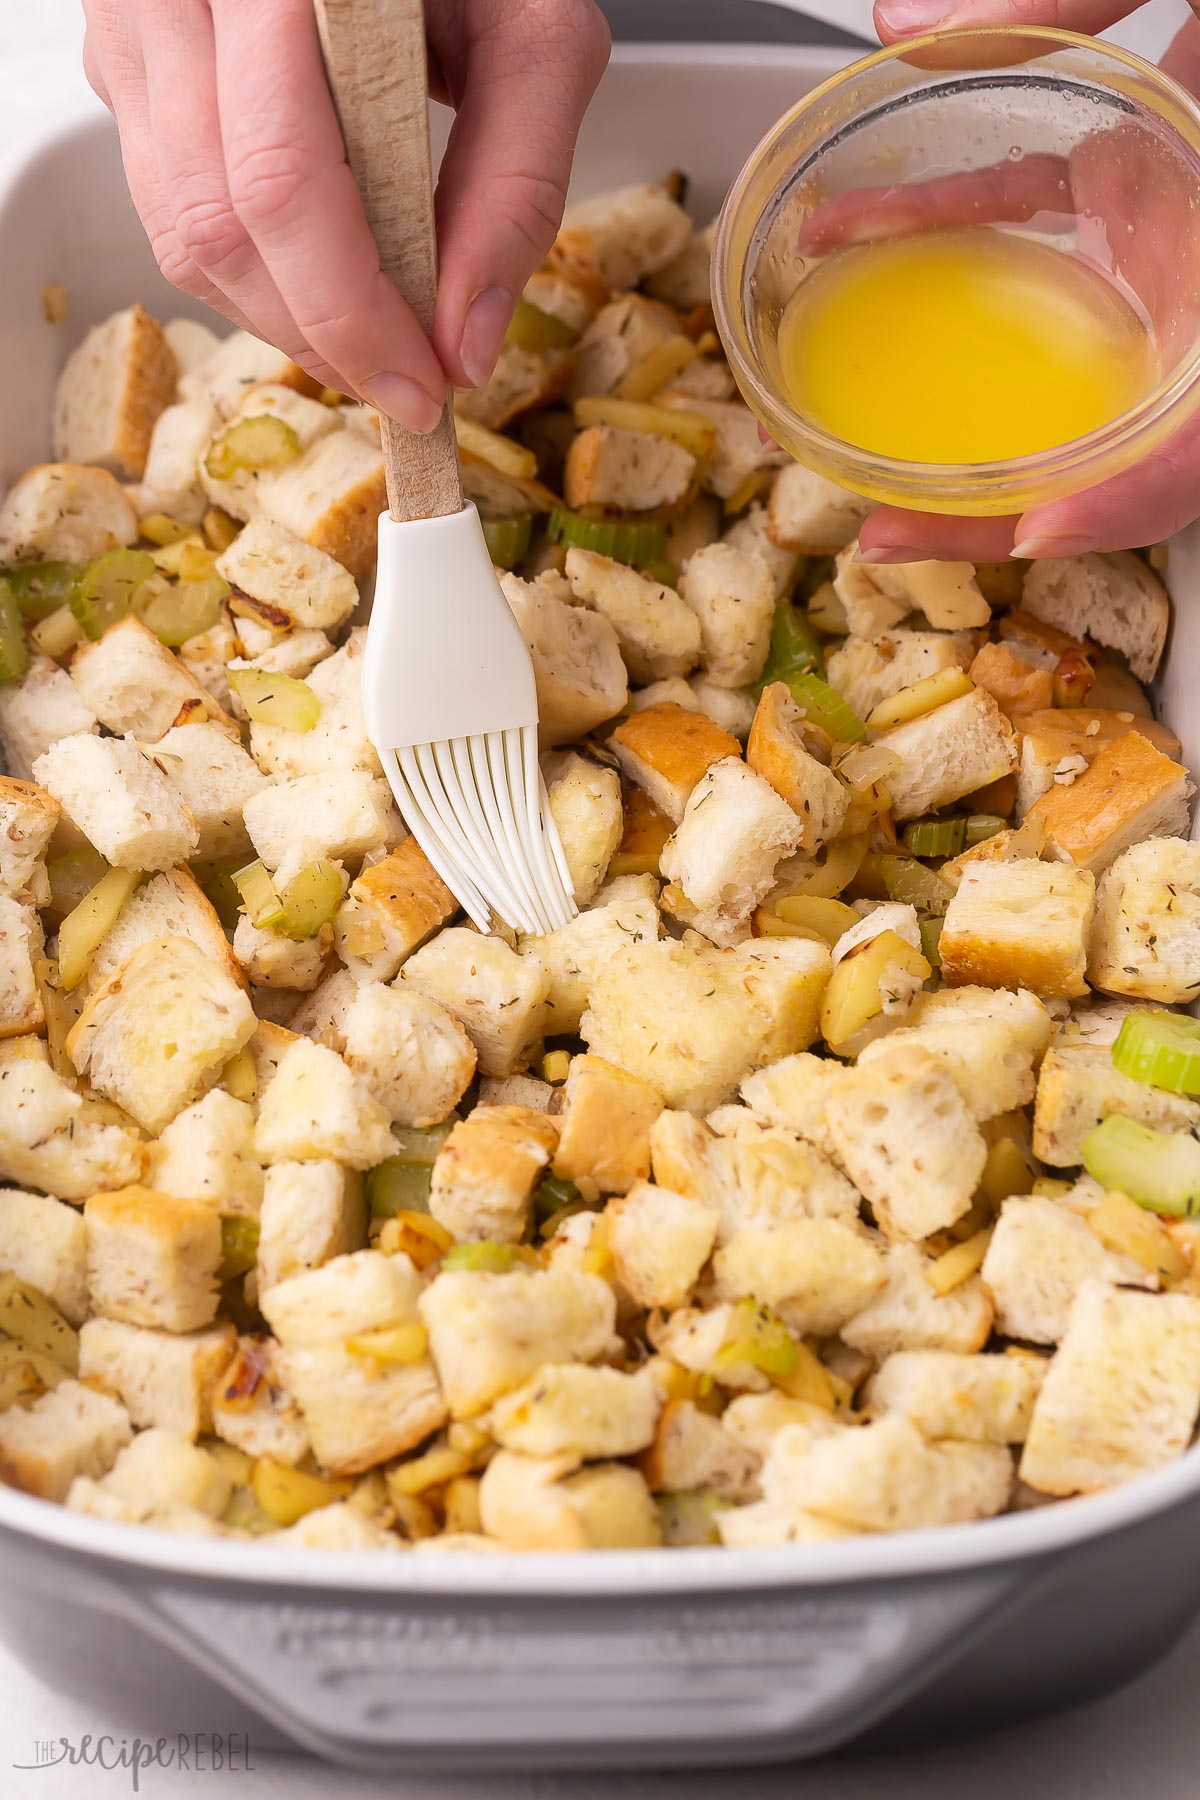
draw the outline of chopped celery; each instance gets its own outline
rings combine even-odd
[[[881,857],[881,870],[890,900],[914,905],[920,912],[939,917],[944,915],[955,891],[941,876],[913,858],[885,853]]]
[[[142,878],[139,872],[113,867],[96,884],[60,924],[58,944],[60,984],[67,992],[78,986],[87,974],[93,956],[103,939],[114,926],[123,908]]]
[[[676,587],[680,573],[678,565],[668,558],[656,558],[640,568],[640,572],[649,580],[670,588]]]
[[[711,456],[716,440],[716,427],[704,414],[681,408],[654,405],[647,402],[618,399],[609,395],[589,395],[576,401],[573,410],[574,422],[581,428],[599,426],[668,437],[700,462]]]
[[[533,1198],[534,1213],[543,1218],[581,1201],[581,1195],[575,1184],[569,1180],[553,1177],[546,1177],[535,1190]]]
[[[929,818],[916,820],[907,825],[902,835],[905,847],[913,857],[927,858],[955,857],[964,849],[966,836],[966,820],[961,815],[944,819]]]
[[[57,660],[63,657],[78,644],[82,635],[81,627],[70,604],[65,603],[46,617],[31,626],[29,635],[31,643],[42,654]]]
[[[145,625],[168,647],[177,648],[193,637],[212,629],[219,622],[222,601],[229,597],[229,586],[220,576],[210,575],[197,580],[186,580],[160,588],[148,581],[135,599],[135,609]]]
[[[529,513],[510,517],[482,520],[483,533],[493,564],[506,570],[512,570],[528,551],[531,535],[532,519]]]
[[[130,549],[118,549],[103,554],[88,565],[69,599],[70,608],[88,638],[94,640],[130,612],[136,590],[155,572],[154,558],[146,552]]]
[[[534,352],[562,348],[573,342],[578,334],[564,321],[544,311],[522,296],[517,302],[514,313],[505,334],[505,343],[512,347]]]
[[[109,866],[103,857],[91,845],[83,844],[52,860],[47,866],[47,873],[50,884],[52,909],[61,919],[69,915],[96,886],[108,871]]]
[[[1084,1140],[1082,1151],[1083,1167],[1108,1190],[1122,1192],[1150,1211],[1183,1218],[1200,1212],[1200,1143],[1188,1132],[1163,1133],[1120,1115],[1112,1115],[1092,1130]]]
[[[270,874],[260,859],[233,872],[231,879],[241,896],[243,909],[256,928],[263,929],[279,925],[284,917],[283,905]]]
[[[312,937],[332,918],[341,902],[343,891],[342,875],[337,865],[328,859],[320,858],[304,867],[277,893],[283,913],[277,928],[284,936],[296,940]]]
[[[455,421],[456,435],[460,450],[476,457],[493,468],[519,481],[532,481],[537,477],[537,454],[515,440],[492,430],[464,414],[456,414]]]
[[[285,675],[247,667],[229,667],[228,673],[229,684],[253,722],[285,727],[300,732],[311,730],[320,716],[321,705],[317,696],[305,682]]]
[[[1126,1015],[1112,1050],[1112,1063],[1123,1074],[1158,1088],[1189,1095],[1200,1095],[1200,1020],[1181,1014],[1164,1011],[1135,1011]]]
[[[259,1222],[255,1218],[239,1215],[221,1217],[222,1259],[218,1274],[219,1281],[224,1282],[245,1274],[255,1267],[259,1240]]]
[[[205,470],[215,480],[226,480],[242,471],[272,471],[283,467],[300,456],[300,440],[294,428],[275,415],[265,414],[239,418],[212,442],[205,457]]]
[[[63,562],[42,562],[18,566],[6,571],[5,578],[11,587],[22,615],[28,620],[35,622],[43,620],[68,601],[83,572],[83,565]]]
[[[582,1199],[570,1202],[554,1211],[542,1220],[538,1227],[538,1237],[544,1240],[548,1240],[555,1236],[561,1225],[569,1218],[590,1209]]]
[[[22,616],[12,588],[8,581],[0,579],[0,683],[19,680],[29,667],[29,653]]]
[[[402,1162],[430,1166],[434,1163],[443,1145],[458,1121],[456,1116],[437,1125],[424,1129],[393,1126],[392,1135],[397,1145],[396,1156]]]
[[[990,814],[972,814],[966,820],[965,841],[966,848],[973,848],[995,836],[1006,827],[1006,820],[999,816]]]
[[[797,1346],[786,1326],[773,1312],[750,1297],[744,1297],[734,1306],[724,1342],[708,1367],[713,1376],[747,1363],[770,1376],[786,1377],[794,1372],[798,1359]]]
[[[760,694],[767,685],[777,681],[789,683],[796,674],[814,669],[819,675],[824,671],[820,646],[803,614],[786,599],[776,606],[773,619],[769,653],[756,691]]]
[[[659,521],[618,520],[594,518],[556,507],[550,515],[546,532],[551,540],[594,552],[639,568],[665,557],[667,549],[667,526]]]
[[[844,697],[812,669],[796,672],[788,681],[794,698],[809,719],[824,729],[835,742],[859,742],[866,736],[864,725]]]
[[[223,927],[231,932],[235,929],[241,910],[241,895],[234,882],[234,873],[243,866],[240,859],[230,859],[212,864],[201,871],[193,870],[206,897],[217,912]]]
[[[922,952],[933,970],[941,969],[940,940],[944,920],[940,917],[926,917],[919,920],[919,928]]]
[[[388,1219],[401,1212],[427,1213],[433,1164],[412,1163],[396,1157],[387,1159],[369,1172],[366,1179],[366,1190],[371,1216],[377,1219]]]
[[[477,1242],[459,1244],[449,1251],[442,1262],[442,1271],[505,1273],[511,1268],[516,1258],[516,1249],[511,1245],[484,1240]]]

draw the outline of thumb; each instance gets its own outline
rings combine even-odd
[[[1093,36],[1137,10],[1144,0],[877,0],[874,10],[876,27],[883,42],[887,43],[928,30],[975,26],[1055,27]]]
[[[609,28],[592,0],[520,0],[520,4],[489,9],[467,46],[461,85],[447,69],[452,90],[461,86],[461,99],[438,181],[440,275],[433,343],[447,373],[455,385],[477,386],[489,378],[520,291],[551,246],[561,218],[579,124],[608,59]]]

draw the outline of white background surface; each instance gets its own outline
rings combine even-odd
[[[1194,1722],[1200,1628],[1162,1668],[1115,1698],[1067,1717],[961,1744],[887,1758],[853,1758],[777,1772],[555,1778],[546,1776],[443,1780],[420,1777],[381,1780],[335,1773],[301,1759],[255,1754],[255,1772],[233,1775],[146,1773],[140,1791],[151,1800],[225,1793],[243,1800],[361,1800],[530,1800],[721,1800],[752,1788],[757,1800],[935,1800],[1014,1800],[1141,1800],[1194,1800],[1200,1790],[1200,1764]],[[78,0],[0,0],[0,154],[65,111],[93,104],[77,67],[81,31]],[[17,1773],[11,1764],[31,1761],[37,1739],[102,1734],[110,1722],[30,1677],[0,1649],[0,1793],[8,1800],[99,1800],[132,1792],[128,1773],[78,1769]],[[1114,35],[1145,53],[1158,55],[1187,12],[1185,0],[1154,0]],[[870,0],[810,0],[798,8],[850,29],[869,30]],[[153,1741],[160,1727],[152,1715],[137,1721],[142,1737]]]

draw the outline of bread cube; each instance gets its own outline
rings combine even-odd
[[[908,1351],[889,1355],[866,1388],[865,1403],[873,1414],[899,1413],[910,1420],[928,1438],[1010,1444],[1023,1443],[1048,1363],[1033,1354],[966,1355],[943,1351]]]
[[[34,762],[62,738],[97,731],[98,722],[81,701],[68,674],[50,659],[34,652],[24,677],[18,682],[0,684],[0,748],[6,766],[13,776],[30,783]]]
[[[740,687],[755,681],[761,675],[769,647],[775,607],[775,579],[767,560],[756,550],[741,549],[725,540],[699,548],[687,561],[679,585],[680,594],[699,622],[702,657],[708,679],[719,686]]]
[[[159,766],[131,740],[117,737],[101,738],[82,731],[63,738],[35,759],[34,779],[51,792],[67,816],[110,863],[123,867],[143,870],[168,869],[195,854],[200,836],[191,813]]]
[[[996,1328],[1004,1334],[1033,1343],[1055,1344],[1063,1337],[1076,1295],[1090,1279],[1140,1287],[1155,1287],[1156,1279],[1127,1256],[1106,1247],[1077,1212],[1042,1196],[1014,1197],[1004,1201],[982,1268],[982,1277],[996,1304]]]
[[[213,861],[249,853],[250,840],[241,816],[246,803],[266,786],[265,778],[245,750],[213,722],[193,722],[173,727],[158,739],[155,752],[165,761],[170,782],[193,816],[198,834],[195,857]]]
[[[390,828],[390,797],[383,783],[363,771],[338,770],[325,775],[306,775],[265,786],[246,800],[243,807],[244,825],[262,861],[274,872],[284,868],[292,874],[318,858],[351,859],[384,845]]]
[[[583,911],[558,931],[530,941],[529,947],[544,971],[548,983],[542,1029],[547,1036],[577,1032],[598,970],[616,953],[630,944],[657,941],[661,927],[656,901],[643,895],[629,895]]]
[[[87,1313],[86,1252],[84,1222],[78,1210],[46,1195],[25,1192],[16,1188],[0,1188],[0,1268],[15,1274],[23,1282],[41,1291],[72,1325],[78,1325]]]
[[[632,678],[641,683],[687,674],[700,658],[701,631],[695,614],[675,590],[641,575],[628,566],[591,552],[572,547],[567,553],[566,572],[575,598],[607,618],[616,632],[623,658]]]
[[[771,1308],[796,1334],[832,1335],[861,1311],[885,1283],[884,1259],[857,1224],[826,1218],[798,1218],[775,1224],[748,1227],[732,1234],[713,1257],[714,1294],[722,1301],[749,1297]]]
[[[256,1269],[260,1294],[295,1275],[364,1248],[366,1235],[366,1211],[361,1180],[357,1172],[329,1159],[276,1162],[266,1172],[262,1198]]]
[[[361,691],[361,665],[366,631],[355,629],[336,653],[319,662],[305,680],[320,703],[321,713],[311,730],[302,732],[287,727],[253,723],[250,730],[250,752],[262,770],[283,777],[294,777],[307,774],[326,775],[337,769],[358,769],[377,775],[382,773],[378,758],[368,736],[363,715]]]
[[[717,944],[735,943],[747,934],[750,913],[772,887],[777,863],[798,849],[802,833],[800,821],[788,803],[762,778],[738,759],[728,758],[710,766],[694,787],[676,831],[663,850],[660,862],[662,874],[679,886],[694,910],[694,926]]]
[[[1024,989],[1012,993],[983,986],[967,986],[918,995],[907,1017],[908,1021],[862,1049],[858,1061],[865,1066],[892,1049],[916,1044],[943,1059],[972,1115],[979,1123],[1027,1105],[1035,1097],[1035,1067],[1050,1044],[1055,1025],[1045,1005]],[[767,1070],[754,1081],[768,1081],[774,1071]]]
[[[444,930],[405,962],[398,979],[443,1007],[462,1024],[476,1048],[481,1073],[498,1077],[519,1070],[526,1063],[531,1047],[542,1033],[544,1004],[550,984],[537,955],[519,955],[499,938],[485,937],[462,926]]]
[[[788,598],[794,589],[800,565],[798,552],[776,545],[769,533],[768,515],[764,506],[755,502],[739,515],[722,535],[723,541],[742,551],[754,551],[763,557],[771,571],[775,586],[776,601]],[[674,382],[675,393],[679,393],[687,378],[685,373]]]
[[[650,351],[678,333],[680,323],[673,309],[638,293],[623,293],[602,306],[586,324],[572,350],[564,394],[569,403],[583,396],[611,394],[631,371],[646,358]],[[471,416],[481,416],[474,408]]]
[[[1054,677],[1052,668],[1039,666],[1024,659],[1005,643],[986,642],[970,664],[970,676],[975,685],[990,693],[1009,718],[1054,707]]]
[[[1072,634],[1086,637],[1124,655],[1137,679],[1147,683],[1155,677],[1165,644],[1170,614],[1170,602],[1164,585],[1142,558],[1127,550],[1107,553],[1088,553],[1068,558],[1043,558],[1030,563],[1025,573],[1022,606],[1035,617]]]
[[[244,385],[229,405],[219,404],[218,411],[235,420],[268,417],[280,420],[294,435],[296,453],[284,468],[291,470],[304,463],[321,440],[339,431],[343,424],[338,414],[307,394],[302,394],[287,384],[264,380]],[[236,468],[227,474],[215,475],[209,470],[207,449],[198,461],[199,478],[209,500],[239,520],[264,512],[270,512],[270,501],[279,471]],[[226,427],[222,424],[214,441],[218,442]]]
[[[365,1081],[350,1070],[337,1053],[306,1038],[299,1038],[285,1050],[271,1084],[260,1099],[255,1136],[256,1155],[266,1164],[334,1158],[356,1169],[367,1170],[392,1155],[395,1147],[386,1110],[373,1096]]]
[[[588,281],[619,291],[636,287],[645,277],[661,271],[678,256],[690,239],[692,228],[690,218],[659,184],[643,184],[625,186],[569,205],[565,211],[552,254],[551,265]]]
[[[283,1378],[280,1349],[275,1339],[263,1333],[238,1337],[236,1353],[221,1375],[212,1398],[212,1429],[217,1436],[253,1458],[266,1457],[290,1467],[302,1461],[311,1451],[307,1427]]]
[[[571,1476],[572,1458],[533,1459],[502,1449],[489,1464],[479,1485],[481,1520],[486,1533],[513,1549],[574,1550],[613,1548],[655,1547],[663,1542],[658,1516],[641,1474],[624,1464],[598,1463]]]
[[[539,715],[539,740],[543,747],[574,741],[617,714],[626,703],[628,679],[615,628],[601,613],[567,604],[545,585],[505,573],[500,582],[533,659]]]
[[[230,1500],[233,1485],[229,1475],[214,1456],[170,1431],[155,1426],[140,1432],[118,1455],[111,1471],[96,1485],[85,1477],[77,1485],[86,1492],[81,1497],[73,1486],[67,1504],[77,1510],[91,1510],[91,1490],[98,1485],[104,1494],[130,1507],[130,1522],[146,1521],[182,1508],[219,1520]]]
[[[93,1195],[85,1204],[88,1285],[93,1312],[126,1323],[186,1333],[211,1323],[217,1311],[216,1275],[222,1258],[220,1215],[212,1206],[159,1193],[142,1186]]]
[[[207,394],[166,406],[153,423],[140,480],[128,493],[141,519],[160,512],[189,526],[199,526],[209,503],[197,474],[199,460],[218,428],[219,415]]]
[[[0,507],[0,567],[35,561],[88,562],[110,550],[132,544],[137,536],[137,520],[133,507],[113,475],[103,469],[65,461],[33,466],[12,485]]]
[[[1095,881],[1090,872],[1029,859],[967,867],[946,914],[939,943],[943,978],[951,987],[974,983],[993,988],[1026,989],[1043,998],[1083,996],[1088,991],[1085,973],[1095,899]]]
[[[779,546],[811,556],[833,556],[854,540],[873,503],[833,483],[825,477],[799,464],[786,464],[776,476],[771,489],[768,512],[768,528],[771,540]]]
[[[813,1513],[758,1501],[745,1505],[723,1509],[716,1515],[715,1524],[721,1542],[725,1547],[734,1549],[772,1547],[787,1544],[809,1544],[836,1541],[857,1534],[853,1529]]]
[[[1035,803],[1027,816],[1045,829],[1046,853],[1099,875],[1127,848],[1149,837],[1186,836],[1189,828],[1189,802],[1194,790],[1185,768],[1158,749],[1140,731],[1132,730],[1103,748],[1083,773],[1067,786],[1056,786]]]
[[[615,1300],[612,1288],[598,1276],[554,1266],[542,1271],[518,1269],[504,1275],[456,1270],[439,1274],[420,1296],[419,1311],[429,1335],[430,1349],[453,1418],[471,1417],[536,1374],[542,1365],[593,1361],[611,1351],[614,1342]]]
[[[359,989],[346,1017],[344,1053],[347,1063],[365,1082],[396,1124],[423,1129],[447,1119],[474,1077],[477,1059],[475,1048],[461,1023],[441,1005],[422,994],[371,983]]]
[[[727,758],[740,758],[741,752],[737,739],[711,722],[705,715],[667,703],[646,708],[624,719],[607,740],[624,773],[648,794],[654,805],[678,824],[682,820],[689,797],[709,767]]]
[[[578,1461],[637,1454],[651,1442],[662,1401],[651,1371],[644,1368],[633,1374],[576,1364],[543,1366],[528,1382],[498,1399],[489,1417],[489,1429],[502,1448],[533,1457],[571,1457]]]
[[[721,1419],[699,1410],[691,1401],[672,1399],[662,1409],[652,1445],[641,1458],[641,1467],[652,1490],[659,1493],[707,1493],[732,1503],[758,1496],[759,1455],[727,1430]]]
[[[178,1114],[162,1132],[153,1164],[153,1179],[158,1192],[206,1203],[222,1214],[257,1218],[262,1205],[263,1173],[254,1153],[254,1116],[252,1106],[215,1087],[205,1097]]]
[[[339,968],[327,973],[311,993],[303,996],[288,1019],[288,1037],[293,1040],[299,1034],[342,1054],[345,1048],[345,1021],[359,986],[350,970]]]
[[[72,658],[70,673],[85,706],[114,734],[131,734],[149,744],[156,744],[174,724],[216,715],[231,733],[233,728],[198,681],[139,618],[131,614],[108,628],[96,641],[83,643]]]
[[[310,991],[318,985],[323,974],[328,953],[327,934],[300,939],[290,939],[271,927],[256,927],[247,915],[242,915],[238,920],[233,943],[234,955],[244,975],[255,987],[283,990],[290,994]]]
[[[786,1130],[761,1126],[748,1109],[732,1107],[710,1117],[710,1125],[720,1123],[722,1135],[708,1144],[706,1159],[712,1188],[700,1188],[720,1210],[719,1242],[723,1243],[747,1228],[787,1224],[796,1219],[827,1219],[856,1224],[861,1203],[859,1194],[834,1163],[812,1145]],[[654,1152],[656,1168],[662,1161],[662,1131],[655,1135]]]
[[[765,689],[758,704],[748,738],[746,757],[749,768],[771,785],[801,821],[798,849],[813,856],[827,840],[837,836],[845,820],[850,801],[849,791],[835,774],[808,751],[804,741],[801,711],[784,682],[773,682]]]
[[[944,1061],[919,1045],[912,1043],[883,1051],[868,1063],[846,1071],[832,1086],[825,1106],[831,1134],[851,1179],[871,1203],[881,1228],[892,1238],[921,1239],[954,1223],[968,1210],[986,1161],[987,1147]]]
[[[61,806],[46,790],[29,782],[0,775],[0,893],[44,905],[50,896],[43,862],[51,839],[61,816]]]
[[[261,1299],[263,1312],[281,1344],[280,1366],[307,1424],[317,1462],[333,1475],[356,1474],[413,1447],[445,1422],[446,1410],[432,1363],[425,1356],[414,1362],[397,1363],[371,1355],[372,1336],[416,1323],[417,1275],[407,1258],[362,1249],[271,1286]]]
[[[414,838],[408,837],[379,861],[364,869],[352,883],[347,897],[334,920],[334,937],[339,956],[359,981],[391,981],[406,958],[458,912],[458,902],[430,864]]]
[[[39,1030],[44,1022],[44,1009],[34,972],[34,963],[42,955],[44,938],[40,919],[34,906],[0,891],[0,1041]]]
[[[624,822],[620,777],[617,772],[571,752],[547,784],[550,814],[558,831],[577,905],[583,906],[593,899],[603,882],[623,834]]]
[[[713,1249],[719,1221],[718,1212],[695,1197],[689,1197],[639,1179],[607,1206],[604,1216],[608,1243],[620,1285],[637,1306],[674,1308],[685,1305]]]
[[[224,1320],[201,1329],[184,1332],[149,1328],[101,1316],[86,1321],[80,1332],[80,1374],[118,1393],[135,1426],[160,1428],[192,1442],[212,1428],[214,1398],[238,1342],[233,1326]]]
[[[456,1123],[442,1146],[433,1165],[429,1203],[431,1215],[460,1241],[521,1242],[528,1220],[534,1186],[551,1159],[558,1139],[557,1122],[541,1112],[515,1105],[477,1106],[466,1118]]]
[[[177,374],[176,358],[159,324],[138,304],[114,314],[90,330],[68,358],[56,388],[53,430],[55,453],[60,459],[103,466],[128,479],[141,477],[154,421],[174,397]]]
[[[104,1123],[85,1113],[82,1097],[44,1062],[24,1057],[0,1064],[0,1177],[70,1200],[81,1200],[101,1189],[122,1187],[139,1179],[145,1167],[146,1150],[136,1131],[127,1126]]]
[[[246,331],[238,330],[221,337],[202,354],[200,345],[192,347],[186,356],[187,366],[181,370],[179,389],[182,398],[206,397],[226,418],[239,410],[247,395],[264,384],[288,388],[305,395],[316,395],[320,385],[285,355]],[[178,355],[178,322],[172,322],[166,329]]]
[[[701,394],[685,383],[682,391],[673,385],[656,396],[658,404],[683,410],[707,418],[715,428],[715,440],[712,451],[700,466],[700,481],[702,488],[728,502],[743,494],[749,482],[769,480],[769,471],[780,467],[789,460],[786,452],[762,437],[757,419],[738,396],[714,397]]]
[[[788,1426],[776,1437],[762,1469],[763,1496],[770,1505],[802,1508],[864,1531],[892,1531],[953,1524],[995,1515],[1006,1509],[1014,1480],[1012,1458],[1006,1447],[985,1443],[929,1443],[912,1422],[899,1414],[890,1414],[861,1428],[813,1438],[805,1426]]]
[[[1124,851],[1102,875],[1097,894],[1096,915],[1089,948],[1088,975],[1093,985],[1108,992],[1159,1002],[1187,1004],[1200,994],[1200,845],[1170,837],[1149,839]]]
[[[1096,706],[1082,706],[1064,709],[1049,708],[1013,716],[1020,742],[1015,817],[1025,819],[1039,799],[1060,787],[1069,786],[1110,745],[1133,730],[1169,758],[1180,757],[1179,737],[1152,719]]]
[[[650,1131],[664,1104],[653,1087],[597,1056],[584,1055],[573,1057],[564,1089],[560,1121],[561,1129],[554,1155],[554,1174],[575,1183],[588,1200],[604,1194],[623,1194],[650,1173]]]
[[[332,558],[265,516],[251,519],[217,561],[217,572],[237,590],[286,613],[294,625],[333,632],[348,619],[358,605],[358,587],[352,575]]]
[[[206,632],[197,634],[187,640],[178,651],[179,658],[218,706],[232,714],[237,713],[237,703],[229,688],[228,667],[239,654],[239,641],[227,609],[223,608],[216,623]]]
[[[696,458],[667,436],[596,424],[577,433],[568,448],[563,475],[563,490],[567,506],[576,511],[590,506],[622,512],[647,512],[680,504],[688,494],[696,469]]]
[[[841,1075],[841,1064],[806,1053],[789,1056],[748,1075],[741,1085],[741,1097],[758,1120],[796,1132],[836,1163],[839,1153],[825,1113],[830,1087]]]
[[[188,938],[164,937],[142,945],[93,992],[67,1039],[67,1052],[79,1073],[88,1075],[92,1085],[131,1114],[149,1133],[159,1134],[175,1115],[215,1084],[227,1060],[247,1043],[257,1024],[253,1009],[243,989]]]
[[[1008,775],[1017,767],[1018,745],[1013,729],[991,695],[978,688],[921,716],[879,734],[875,741],[898,756],[902,767],[889,779],[895,819],[905,820],[936,810]]]
[[[364,1552],[397,1552],[403,1547],[400,1538],[393,1532],[366,1515],[349,1502],[338,1501],[316,1508],[289,1527],[269,1533],[261,1541],[267,1545],[287,1549],[291,1548]],[[445,1539],[415,1541],[412,1547],[416,1549],[424,1542],[441,1544]]]
[[[845,609],[852,634],[863,638],[893,626],[913,611],[920,612],[934,629],[964,630],[988,625],[991,610],[976,581],[974,567],[969,563],[925,559],[896,565],[870,565],[858,559],[856,544],[848,546],[838,558],[833,585]]]
[[[30,1407],[12,1406],[0,1416],[0,1478],[14,1487],[47,1500],[64,1501],[73,1481],[80,1476],[102,1477],[132,1435],[128,1412],[119,1402],[77,1381],[68,1379],[39,1397]]]
[[[529,349],[504,342],[489,379],[481,387],[468,390],[456,397],[456,412],[461,416],[475,420],[491,430],[499,431],[523,413],[552,401],[561,394],[571,369],[571,359],[561,348]]]
[[[1096,1492],[1162,1467],[1182,1456],[1191,1440],[1200,1407],[1200,1299],[1186,1294],[1151,1295],[1115,1288],[1098,1279],[1086,1282],[1075,1299],[1063,1341],[1049,1368],[1035,1407],[1020,1467],[1021,1479],[1040,1492],[1061,1495]]]
[[[845,1343],[881,1361],[900,1350],[945,1350],[967,1355],[982,1350],[992,1330],[994,1308],[989,1291],[976,1275],[944,1295],[937,1295],[926,1277],[931,1261],[915,1243],[894,1243],[885,1254],[887,1283],[840,1333]]]
[[[1046,1053],[1039,1080],[1034,1122],[1033,1146],[1036,1157],[1056,1168],[1072,1168],[1081,1164],[1084,1139],[1102,1120],[1115,1113],[1161,1131],[1196,1130],[1200,1125],[1200,1103],[1124,1074],[1113,1065],[1108,1045],[1086,1041],[1074,1043],[1062,1042]]]
[[[186,867],[165,870],[142,883],[126,901],[113,924],[97,946],[88,969],[88,989],[93,992],[111,977],[138,949],[164,937],[189,939],[218,970],[243,987],[243,977],[215,910]]]

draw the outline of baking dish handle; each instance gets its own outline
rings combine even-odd
[[[577,1600],[448,1593],[366,1594],[292,1588],[276,1598],[204,1586],[152,1585],[138,1618],[298,1745],[329,1760],[357,1768],[579,1767],[701,1764],[727,1754],[797,1758],[825,1752],[858,1737],[934,1678],[942,1666],[1018,1601],[1028,1584],[1027,1572],[1010,1567],[831,1587]]]

